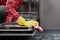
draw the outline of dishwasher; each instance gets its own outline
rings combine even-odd
[[[36,32],[36,30],[34,28],[30,27],[21,26],[17,25],[14,21],[13,23],[13,19],[10,23],[1,23],[0,26],[0,36],[34,36]],[[19,5],[19,8],[17,10],[18,13],[21,13],[19,14],[25,18],[25,19],[30,20],[32,19],[38,21],[40,24],[40,21],[39,14],[40,16],[39,11],[39,0],[24,0],[24,1],[21,5],[20,7]]]

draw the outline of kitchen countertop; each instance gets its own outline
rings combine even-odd
[[[35,35],[36,36],[31,37],[23,36],[24,37],[18,36],[0,36],[0,40],[6,40],[4,39],[9,40],[60,40],[60,30],[44,30],[44,32],[41,32],[37,31]]]

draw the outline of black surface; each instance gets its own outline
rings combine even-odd
[[[36,36],[29,36],[31,37],[25,36],[0,36],[0,40],[60,40],[60,30],[44,30],[46,31],[42,32],[37,31],[35,35]],[[58,35],[57,36],[57,34],[58,34]]]

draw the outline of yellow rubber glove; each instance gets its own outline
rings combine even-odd
[[[16,21],[16,23],[20,25],[24,25],[25,19],[24,18],[20,16]]]
[[[24,18],[20,16],[16,21],[17,24],[27,26],[28,27],[33,24],[36,25],[36,21],[33,20],[27,21],[26,22]]]
[[[32,26],[36,29],[37,29],[42,32],[43,30],[39,25],[39,23],[38,22],[34,20],[29,20],[31,21],[25,21],[25,24],[24,25],[28,27],[32,27]]]
[[[36,26],[36,21],[32,20],[28,20],[30,21],[25,21],[24,25],[30,27],[32,25]]]
[[[20,16],[16,21],[17,24],[22,25],[29,27],[30,25],[34,24],[34,27],[36,25],[36,21],[33,20],[27,21],[26,22],[24,18]]]
[[[26,26],[27,27],[32,27],[32,26],[40,31],[44,31],[43,30],[39,25],[37,21],[33,20],[26,21],[23,17],[20,16],[16,21],[17,24]]]

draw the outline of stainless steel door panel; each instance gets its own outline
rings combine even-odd
[[[41,3],[40,8],[40,13],[41,25],[44,29],[60,29],[60,0],[41,0],[40,3],[41,1],[40,5]]]

